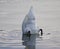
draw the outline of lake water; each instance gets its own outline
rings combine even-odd
[[[21,26],[24,18],[28,12],[31,6],[33,6],[33,14],[34,14],[36,18],[36,22],[40,29],[41,28],[42,28],[44,33],[43,37],[41,39],[40,37],[36,39],[36,42],[35,49],[60,49],[60,0],[0,0],[0,30],[4,30],[5,31],[0,31],[0,49],[25,49],[25,46],[22,45],[22,41],[23,42],[21,38],[22,38],[22,32],[21,34],[19,30],[21,30]]]
[[[42,37],[37,37],[36,40],[35,49],[60,49],[60,32],[59,31],[55,31],[53,32],[44,34]],[[22,45],[22,41],[23,43],[22,38],[22,33],[21,33],[18,31],[19,32],[15,31],[15,34],[11,35],[6,33],[4,35],[4,32],[0,34],[0,49],[26,49],[24,48],[28,49],[26,47]],[[19,36],[19,34],[20,34],[20,35]],[[4,36],[1,36],[2,35]],[[31,45],[31,47],[32,47],[32,46]]]

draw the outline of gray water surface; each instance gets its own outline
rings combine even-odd
[[[60,49],[60,34],[59,36],[60,32],[54,31],[54,32],[49,34],[45,34],[41,37],[37,38],[36,41],[35,49]],[[23,42],[21,38],[23,37],[21,35],[20,37],[15,35],[14,36],[12,35],[14,37],[16,37],[12,39],[12,38],[11,35],[7,34],[5,34],[7,35],[2,37],[1,35],[0,40],[1,38],[0,43],[0,49],[25,49],[26,47],[21,43]],[[17,35],[19,35],[20,32],[18,32]],[[11,37],[6,36],[8,35]],[[19,38],[20,39],[17,39],[15,38]],[[32,46],[30,47],[29,45],[30,49]],[[10,39],[9,40],[9,38],[10,38]]]

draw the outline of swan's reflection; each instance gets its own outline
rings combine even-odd
[[[23,34],[22,38],[23,42],[24,40],[23,45],[27,47],[24,49],[35,49],[36,41],[36,35],[35,34],[31,34],[31,36],[30,37],[25,34]]]

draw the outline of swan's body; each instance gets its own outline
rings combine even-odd
[[[32,7],[27,15],[26,15],[22,24],[22,30],[23,34],[27,33],[29,30],[31,34],[34,34],[36,31],[35,21],[35,17],[32,12]]]

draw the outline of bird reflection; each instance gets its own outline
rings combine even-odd
[[[30,31],[28,31],[27,34],[23,34],[22,39],[24,42],[22,44],[25,46],[27,47],[24,49],[35,49],[36,41],[36,35],[34,34],[30,34]]]

